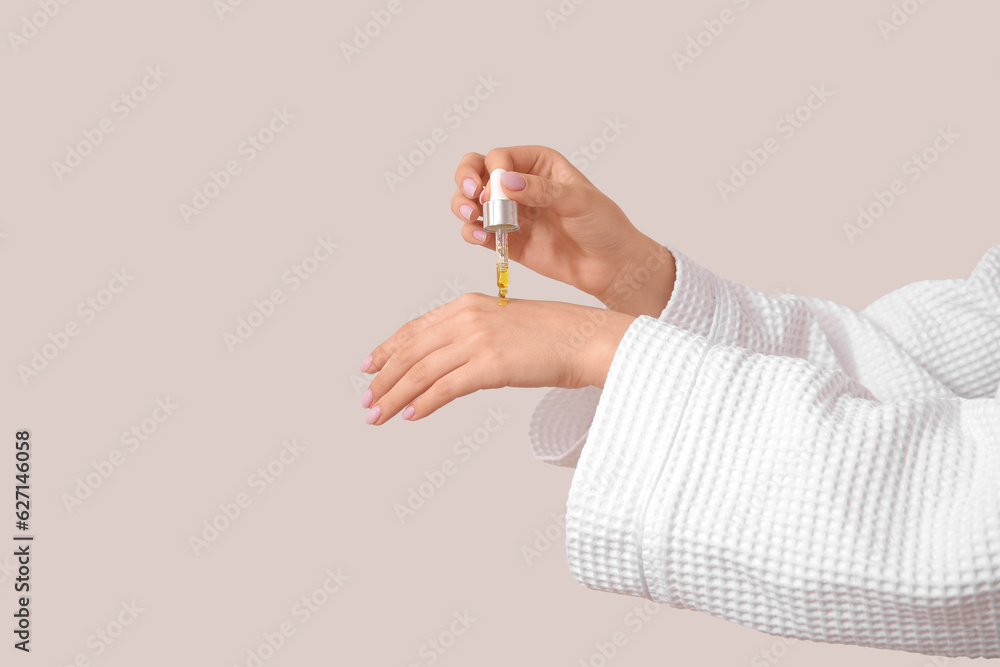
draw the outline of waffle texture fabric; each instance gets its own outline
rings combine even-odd
[[[769,295],[719,277],[670,246],[678,271],[670,301],[659,317],[641,316],[631,324],[617,349],[603,389],[550,389],[531,416],[530,437],[533,455],[552,464],[575,467],[567,504],[566,547],[571,574],[585,586],[697,611],[775,635],[947,656],[1000,658],[1000,244],[987,251],[968,279],[923,281],[898,289],[858,312],[829,300],[789,295]]]

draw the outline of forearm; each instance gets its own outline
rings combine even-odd
[[[620,268],[611,283],[602,294],[596,295],[608,309],[633,316],[646,315],[653,317],[659,317],[669,301],[675,284],[676,268],[674,257],[668,249],[648,236],[640,233],[630,251],[620,264]]]

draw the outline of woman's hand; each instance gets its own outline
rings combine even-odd
[[[577,388],[592,385],[602,387],[617,348],[634,317],[619,312],[562,303],[510,299],[507,306],[499,306],[496,298],[470,292],[407,323],[373,351],[362,366],[362,372],[379,372],[361,401],[364,408],[371,408],[365,421],[380,425],[402,410],[404,420],[423,418],[456,398],[481,389],[509,386]]]
[[[561,154],[552,149],[538,145],[494,149],[487,154],[469,153],[461,161],[454,176],[458,187],[452,198],[451,209],[463,222],[462,235],[467,242],[493,249],[493,235],[485,232],[477,219],[482,213],[482,202],[490,197],[489,174],[496,168],[507,169],[502,186],[508,197],[518,203],[521,230],[508,235],[509,257],[541,274],[574,286],[596,297],[611,309],[634,315],[645,314],[658,317],[669,299],[674,283],[675,267],[672,255],[658,243],[635,228],[620,208],[599,190]]]

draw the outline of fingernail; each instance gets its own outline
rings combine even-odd
[[[369,355],[363,362],[361,365],[361,372],[366,372],[371,365],[373,361],[373,356]]]
[[[485,188],[484,188],[479,197],[479,203],[482,204],[484,203]]]
[[[473,237],[478,241],[482,242],[486,240],[488,236],[486,231],[479,229],[477,229],[472,232]]]
[[[473,211],[473,206],[465,204],[460,207],[460,214],[467,220],[471,220],[471,215]]]
[[[373,391],[369,388],[363,396],[361,400],[361,404],[363,408],[367,408],[371,405],[373,398]]]
[[[505,172],[501,177],[501,182],[506,189],[516,191],[523,190],[526,186],[526,180],[519,174],[512,172]]]
[[[415,412],[415,408],[411,405],[406,407],[403,411],[401,415],[404,420],[410,420],[414,416]]]
[[[370,410],[366,416],[365,420],[368,425],[372,425],[376,423],[381,415],[381,407],[377,405]]]
[[[470,178],[466,178],[463,182],[463,188],[465,192],[468,197],[473,197],[477,188],[477,184],[474,180]]]

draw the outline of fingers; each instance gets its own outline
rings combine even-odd
[[[565,183],[549,178],[531,174],[509,171],[501,176],[501,186],[507,197],[521,205],[530,207],[564,209],[569,205],[576,209],[586,209],[592,196],[593,192],[582,184],[574,182]],[[493,195],[488,184],[484,191],[484,200]]]
[[[378,374],[369,385],[370,394],[366,393],[363,400],[364,408],[376,403],[400,381],[402,377],[429,355],[453,342],[455,336],[454,327],[442,326],[438,322],[425,327],[419,332],[398,344],[387,359],[379,368]]]
[[[412,421],[428,416],[454,399],[470,394],[480,389],[488,388],[490,384],[483,384],[483,374],[474,361],[460,366],[438,379],[416,399],[411,402],[412,409],[404,413],[404,417]]]
[[[485,156],[478,153],[471,152],[464,155],[455,172],[455,181],[458,188],[469,200],[476,200],[483,182],[483,175],[485,171]]]
[[[381,425],[413,402],[418,396],[442,381],[447,385],[451,383],[444,379],[467,361],[467,350],[457,345],[447,345],[428,354],[409,366],[397,382],[393,383],[387,393],[373,405],[366,419],[367,423],[374,425]],[[404,418],[412,419],[416,412],[416,407],[404,413]],[[472,388],[466,394],[476,390]]]
[[[428,414],[447,401],[480,388],[502,386],[502,370],[492,363],[492,372],[475,379],[480,386],[451,385],[449,374],[475,357],[481,357],[486,338],[484,315],[496,309],[492,299],[481,294],[467,293],[406,324],[387,340],[376,348],[362,366],[364,372],[377,374],[362,400],[362,406],[369,409],[366,419],[367,424],[380,425],[402,410],[404,419],[412,419],[418,408],[412,407],[415,399],[442,381],[442,385],[430,393],[431,398],[420,403],[421,416]],[[480,360],[478,366],[485,371],[488,364]]]
[[[508,197],[522,205],[543,208],[550,207],[570,198],[579,198],[589,193],[582,184],[571,178],[569,165],[559,153],[546,147],[538,146],[519,146],[493,149],[485,158],[486,179],[481,197],[482,202],[492,196],[492,184],[487,176],[500,167],[508,172],[501,177],[501,186]],[[547,174],[559,175],[561,179],[538,175],[543,171]],[[553,168],[557,162],[562,168]]]
[[[497,168],[524,173],[539,171],[542,167],[550,166],[556,161],[564,158],[556,151],[547,147],[535,145],[526,146],[500,147],[492,149],[484,158],[484,171],[487,175]]]
[[[478,153],[468,153],[462,159],[455,173],[455,181],[458,187],[452,197],[451,206],[452,212],[464,223],[461,232],[462,236],[465,241],[474,245],[488,245],[491,241],[491,235],[482,229],[482,224],[478,221],[482,214],[482,206],[478,196],[482,194],[482,184],[484,179],[485,165],[485,156]]]
[[[468,199],[461,190],[456,190],[451,203],[452,212],[464,222],[461,231],[462,237],[466,242],[476,245],[489,245],[493,243],[491,234],[483,230],[482,222],[478,221],[482,211],[481,205]]]
[[[458,188],[453,195],[451,203],[451,210],[458,218],[464,222],[476,223],[478,218],[482,213],[482,208],[478,201],[467,198],[462,190]]]
[[[381,371],[393,355],[405,349],[407,345],[417,345],[411,342],[419,335],[447,317],[451,313],[469,302],[467,293],[406,323],[389,338],[373,350],[370,356],[370,361],[366,360],[364,371],[370,374]],[[437,340],[438,332],[434,332],[430,340]]]
[[[472,244],[482,246],[495,247],[495,242],[493,234],[483,230],[481,223],[468,223],[463,225],[461,232],[463,239]]]

